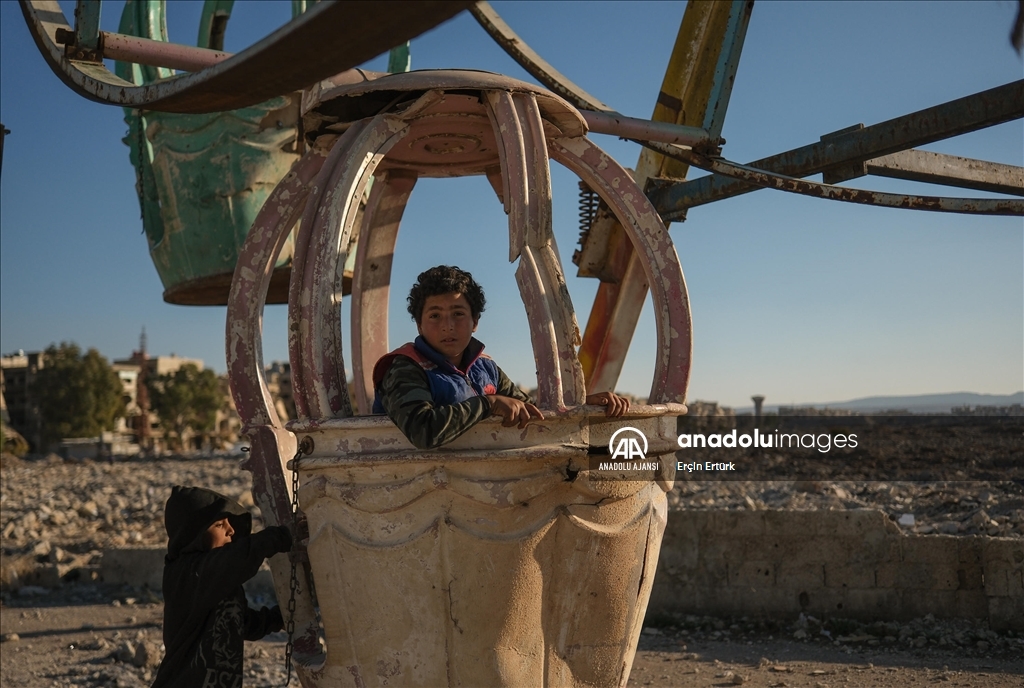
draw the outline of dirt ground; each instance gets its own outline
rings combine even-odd
[[[1019,687],[1024,685],[1024,638],[1003,639],[996,652],[986,654],[942,647],[907,648],[894,643],[871,646],[855,643],[836,644],[794,640],[789,635],[756,630],[715,639],[699,630],[646,628],[643,634],[630,678],[629,686],[688,687],[733,686],[816,688],[843,686],[889,686],[900,688],[923,686]],[[28,687],[109,686],[132,688],[149,685],[155,673],[158,657],[139,657],[138,646],[157,647],[160,641],[162,604],[145,593],[115,586],[72,584],[49,594],[15,598],[0,608],[0,684],[6,688]],[[275,634],[262,641],[247,643],[245,686],[284,686],[284,635]]]

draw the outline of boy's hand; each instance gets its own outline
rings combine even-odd
[[[621,417],[629,409],[630,403],[628,400],[611,392],[603,392],[586,396],[586,404],[593,405],[604,406],[606,410],[605,413],[607,417]]]
[[[519,429],[524,429],[531,419],[543,420],[544,416],[541,411],[534,405],[514,398],[500,395],[485,395],[491,405],[491,415],[503,417],[502,426],[511,427],[518,424]]]

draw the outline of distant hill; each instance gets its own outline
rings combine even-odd
[[[875,396],[839,402],[791,404],[795,406],[810,406],[817,408],[845,409],[861,413],[869,413],[888,410],[905,409],[913,413],[948,413],[952,408],[960,406],[1008,406],[1014,404],[1024,404],[1024,390],[1015,394],[1003,395],[981,394],[966,392],[904,396]],[[765,403],[764,412],[777,411],[780,404]],[[736,409],[736,413],[752,413],[753,405]],[[784,402],[781,406],[791,406]]]

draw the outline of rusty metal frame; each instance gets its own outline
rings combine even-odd
[[[864,166],[866,174],[966,188],[997,193],[1024,196],[1024,167],[997,163],[926,151],[911,149],[865,161]]]
[[[416,174],[392,170],[376,173],[357,245],[352,284],[350,317],[352,334],[352,352],[355,400],[360,414],[369,414],[374,398],[372,373],[375,362],[389,352],[388,313],[392,262],[401,221],[409,198],[417,181]]]
[[[694,151],[674,146],[652,142],[635,141],[660,153],[704,170],[748,182],[764,188],[771,188],[797,194],[831,200],[867,205],[928,211],[983,215],[1012,216],[1024,216],[1024,202],[1008,199],[958,198],[906,195],[858,189],[827,184],[821,184],[770,172],[718,158],[710,158]]]
[[[747,167],[792,177],[802,177],[825,172],[855,162],[864,161],[1024,117],[1024,79],[873,125],[822,137],[821,141],[748,163]],[[760,189],[749,182],[720,174],[715,174],[690,181],[669,180],[658,183],[648,194],[665,220],[676,221],[683,220],[689,208]]]
[[[287,479],[285,462],[296,453],[296,437],[286,429],[278,416],[266,383],[262,349],[262,315],[275,263],[292,227],[304,208],[312,186],[324,163],[324,155],[312,150],[301,158],[272,193],[258,215],[239,256],[228,302],[226,323],[226,353],[232,395],[246,434],[250,437],[250,454],[241,466],[252,473],[254,499],[267,525],[288,525],[295,534],[301,531],[293,521],[291,506],[291,480]],[[294,655],[300,680],[303,685],[314,685],[317,671],[324,666],[325,656],[319,642],[319,623],[314,602],[311,572],[306,562],[296,562],[296,574],[303,583],[296,592]],[[291,564],[287,555],[277,555],[269,561],[278,599],[288,599]]]
[[[86,53],[92,53],[98,50],[101,38],[99,28],[101,12],[101,0],[78,0],[74,13],[75,18],[74,41],[77,49]]]
[[[724,139],[702,128],[629,117],[616,112],[583,111],[579,112],[587,123],[591,132],[617,136],[623,138],[636,139],[689,146],[701,151],[716,152],[725,143]]]
[[[509,27],[488,2],[482,0],[470,6],[469,11],[491,38],[524,69],[541,83],[581,110],[610,111],[609,107],[571,81],[546,61]]]
[[[716,153],[707,146],[722,143],[719,139],[753,2],[738,1],[714,7],[687,9],[666,78],[667,85],[681,67],[687,71],[681,87],[690,94],[680,98],[664,85],[653,119],[680,115],[685,98],[704,98],[701,119],[690,127],[708,138],[692,147],[705,149],[679,154],[677,146],[647,145],[637,169],[636,180],[643,185],[650,179],[648,192],[665,221],[682,220],[688,207],[764,187],[846,202],[947,212],[1005,215],[1020,215],[1021,204],[1011,200],[950,198],[882,193],[807,182],[791,176],[826,172],[826,182],[840,181],[860,175],[849,170],[936,182],[1021,195],[1018,168],[973,161],[936,160],[937,154],[914,152],[896,159],[884,158],[918,145],[1022,116],[1024,101],[1019,82],[856,131],[846,130],[822,137],[822,142],[783,154],[794,159],[740,165],[698,153]],[[582,265],[598,260],[602,277],[580,353],[589,385],[593,388],[614,388],[647,289],[637,268],[630,243],[620,240],[621,229],[610,215],[601,212],[583,246]],[[584,110],[607,111],[608,107],[557,71],[526,44],[486,2],[470,10],[478,22],[511,57],[537,79]],[[582,112],[593,132],[623,135],[622,122],[615,129],[599,120],[616,114]],[[655,121],[625,137],[642,144],[654,141]],[[689,163],[715,173],[693,182],[681,181]],[[943,167],[942,173],[921,169],[920,155]],[[676,60],[685,34],[689,59]],[[1013,183],[1003,183],[998,175],[1014,173]],[[812,171],[805,171],[809,160],[823,158]],[[711,54],[713,62],[698,66],[698,58]],[[957,165],[970,168],[967,175],[956,175]],[[692,189],[684,204],[678,201],[680,195]],[[665,165],[665,158],[686,164]],[[713,77],[699,84],[709,71]],[[977,170],[985,165],[986,178]],[[688,146],[683,139],[670,142]]]
[[[386,3],[364,0],[345,2],[321,2],[254,45],[219,64],[195,73],[182,75],[139,87],[112,74],[101,62],[69,58],[56,34],[69,35],[72,30],[56,0],[19,0],[23,14],[35,42],[51,69],[68,87],[83,97],[104,103],[169,112],[202,113],[236,109],[253,105],[283,94],[297,91],[318,81],[354,67],[446,21],[471,5],[473,0],[396,0]]]
[[[715,148],[725,142],[720,139],[721,124],[713,135],[708,129],[669,122],[646,120],[630,117],[618,113],[571,81],[546,61],[509,27],[488,2],[482,0],[471,7],[469,11],[481,26],[502,49],[529,73],[550,89],[580,109],[591,131],[616,136],[692,146],[699,148]],[[726,90],[732,90],[730,81]]]
[[[349,239],[356,222],[356,207],[380,159],[407,131],[407,126],[399,117],[380,115],[372,120],[363,120],[349,128],[334,147],[317,182],[329,175],[326,182],[308,202],[298,235],[305,238],[305,251],[296,250],[289,295],[289,344],[293,365],[293,393],[301,416],[316,418],[347,417],[352,415],[342,353],[340,306],[343,268]],[[314,286],[328,281],[336,286],[327,293]]]
[[[721,131],[754,0],[734,0],[720,3],[691,3],[687,5],[652,117],[655,121],[702,127],[715,140]],[[647,294],[648,282],[629,241],[624,240],[622,227],[615,217],[599,214],[581,251],[601,254],[598,262],[604,264],[602,280],[587,322],[580,355],[589,388],[602,390],[615,388]],[[686,178],[687,166],[645,148],[638,159],[635,181],[644,189],[654,177]]]
[[[597,192],[611,208],[629,236],[642,274],[636,282],[649,284],[655,305],[656,345],[654,377],[648,403],[684,402],[689,380],[692,354],[692,327],[688,294],[680,263],[665,226],[646,196],[616,193],[630,178],[629,173],[586,138],[573,139],[555,139],[550,142],[551,157],[574,172]]]
[[[526,309],[538,372],[538,401],[543,408],[556,409],[583,404],[586,396],[585,381],[575,350],[580,341],[579,329],[559,260],[552,227],[549,153],[541,113],[534,94],[489,91],[486,95],[493,130],[505,161],[522,167],[522,176],[508,167],[510,192],[506,196],[509,209],[510,260],[519,259],[516,280]]]
[[[102,57],[120,61],[159,67],[195,72],[214,66],[232,57],[231,53],[199,47],[183,45],[116,33],[100,32],[101,39],[100,44]]]

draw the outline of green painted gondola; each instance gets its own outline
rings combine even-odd
[[[164,287],[163,299],[171,303],[193,305],[224,305],[241,245],[264,201],[299,156],[299,93],[277,97],[244,109],[206,114],[179,114],[124,108],[128,132],[123,142],[129,146],[150,254]],[[121,18],[119,32],[167,42],[164,0],[128,0]],[[198,46],[220,50],[234,0],[206,0],[200,24]],[[117,62],[116,75],[135,84],[148,84],[174,75],[169,69]],[[290,236],[276,264],[269,302],[285,303],[292,249]],[[305,10],[306,2],[292,2],[293,17]]]

